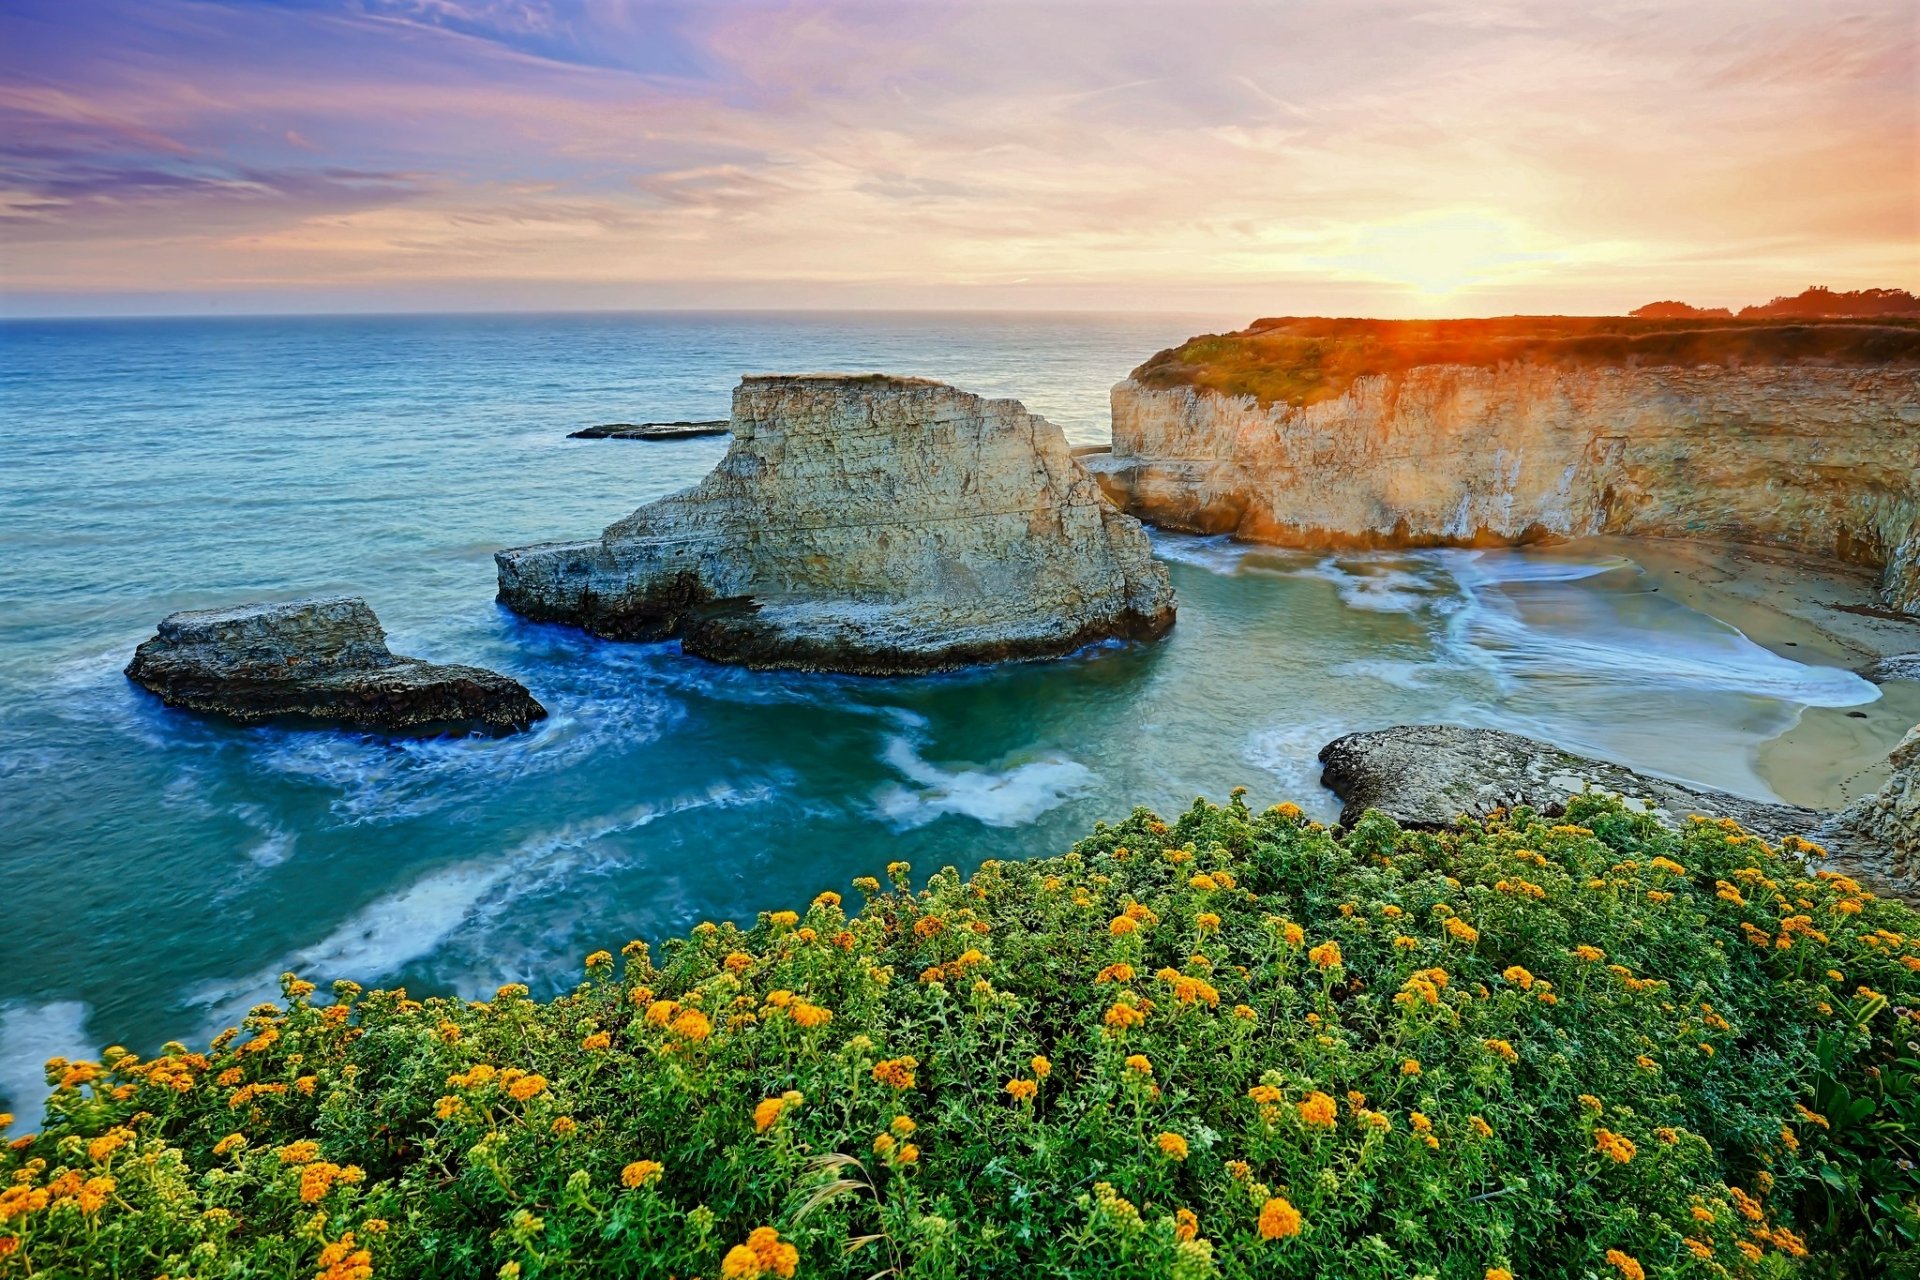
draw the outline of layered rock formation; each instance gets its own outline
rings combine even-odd
[[[172,706],[218,715],[248,725],[278,720],[332,723],[411,733],[520,731],[548,714],[522,684],[497,673],[473,666],[436,664],[391,654],[378,620],[363,599],[335,597],[176,613],[161,621],[156,635],[140,645],[125,674]]]
[[[1322,748],[1323,782],[1343,800],[1342,821],[1352,825],[1367,809],[1377,809],[1407,826],[1446,827],[1462,816],[1483,817],[1494,810],[1526,806],[1551,816],[1561,812],[1568,797],[1589,790],[1619,795],[1628,806],[1677,829],[1692,813],[1729,817],[1771,842],[1794,836],[1824,844],[1831,853],[1830,865],[1884,892],[1920,903],[1920,727],[1889,758],[1894,774],[1881,790],[1836,815],[1792,805],[1763,802],[1653,777],[1504,731],[1443,725],[1411,725],[1347,735]]]
[[[1422,364],[1376,360],[1385,371],[1332,381],[1315,367],[1310,394],[1276,399],[1209,388],[1204,366],[1182,365],[1169,377],[1165,352],[1112,390],[1113,454],[1087,464],[1122,509],[1168,528],[1314,548],[1513,544],[1599,533],[1712,539],[1790,547],[1880,569],[1883,597],[1897,609],[1920,613],[1920,369],[1913,364],[1914,335],[1897,330],[1851,350],[1829,333],[1814,361],[1677,363],[1679,357],[1628,353],[1615,359],[1551,358],[1529,348],[1525,358]],[[1793,347],[1788,337],[1764,346],[1743,330],[1759,361]],[[1252,332],[1188,344],[1194,348],[1265,340]]]
[[[1011,400],[988,400],[931,381],[880,376],[807,375],[746,377],[734,393],[730,451],[701,483],[634,512],[592,540],[538,545],[498,553],[500,600],[530,618],[570,623],[613,639],[680,638],[689,653],[753,666],[896,675],[996,660],[1060,655],[1104,637],[1156,637],[1174,621],[1174,595],[1139,523],[1115,510],[1070,453],[1060,429]]]

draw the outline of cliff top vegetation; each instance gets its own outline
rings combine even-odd
[[[1729,822],[1698,818],[1676,833],[1602,798],[1576,798],[1558,821],[1523,810],[1441,832],[1406,832],[1375,812],[1340,834],[1283,805],[1255,814],[1237,798],[1165,821],[1142,809],[1052,859],[937,873],[917,890],[904,863],[853,883],[866,905],[850,916],[834,891],[741,928],[706,923],[655,951],[640,942],[586,956],[579,986],[547,1003],[512,985],[479,1002],[335,985],[330,1003],[298,977],[208,1047],[48,1063],[54,1093],[44,1125],[0,1149],[0,1277],[721,1277],[1369,1277],[1528,1280],[1914,1275],[1920,1272],[1916,1021],[1920,1021],[1920,917],[1819,866],[1815,847],[1773,848]]]
[[[1484,319],[1394,320],[1283,317],[1262,319],[1235,333],[1200,336],[1157,354],[1133,371],[1133,380],[1152,388],[1191,386],[1272,404],[1308,405],[1340,396],[1361,377],[1402,373],[1418,366],[1455,364],[1488,367],[1518,362],[1587,366],[1807,365],[1920,367],[1920,317],[1888,316],[1872,320],[1808,319],[1786,324],[1772,318],[1514,316]]]
[[[1920,317],[1920,298],[1905,289],[1877,288],[1852,291],[1836,291],[1823,286],[1811,286],[1797,295],[1775,297],[1767,303],[1743,307],[1738,313],[1739,318],[1859,318],[1897,316]],[[1727,308],[1700,308],[1681,302],[1668,300],[1648,304],[1631,311],[1630,316],[1648,318],[1728,318],[1736,314]]]

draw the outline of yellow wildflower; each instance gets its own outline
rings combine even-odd
[[[1274,1197],[1265,1201],[1258,1215],[1258,1228],[1260,1236],[1267,1240],[1283,1239],[1299,1235],[1302,1229],[1303,1221],[1301,1215],[1286,1198]]]
[[[1640,1263],[1633,1257],[1617,1249],[1609,1249],[1604,1257],[1607,1263],[1619,1270],[1625,1280],[1645,1280],[1645,1273]]]
[[[1296,1105],[1301,1121],[1309,1127],[1324,1127],[1331,1128],[1336,1122],[1336,1104],[1334,1099],[1325,1093],[1315,1091],[1309,1093],[1307,1097]]]
[[[914,1088],[916,1078],[914,1073],[918,1065],[918,1060],[910,1055],[897,1058],[884,1060],[876,1064],[872,1070],[872,1076],[876,1081],[898,1090]]]

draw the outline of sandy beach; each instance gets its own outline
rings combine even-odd
[[[1795,661],[1861,670],[1883,656],[1920,651],[1920,619],[1893,614],[1877,601],[1872,571],[1850,569],[1784,550],[1707,542],[1602,537],[1578,540],[1574,547],[1626,557],[1641,565],[1652,583],[1691,607],[1737,628],[1757,644]],[[1880,700],[1854,708],[1807,708],[1796,725],[1757,749],[1755,771],[1786,801],[1818,808],[1838,808],[1879,786],[1886,776],[1885,756],[1920,719],[1920,681],[1893,681],[1882,684]]]

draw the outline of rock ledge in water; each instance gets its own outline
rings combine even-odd
[[[639,423],[614,423],[595,425],[568,434],[568,439],[603,439],[650,440],[691,438],[727,434],[730,428],[728,420],[716,420]]]
[[[526,547],[498,553],[500,600],[529,618],[569,623],[615,640],[681,638],[688,653],[758,667],[902,675],[999,660],[1056,656],[1108,637],[1156,637],[1174,622],[1174,594],[1140,524],[1115,509],[1071,455],[1060,429],[1012,400],[988,400],[936,382],[879,375],[748,376],[734,392],[731,447],[701,483],[640,509],[593,540]]]
[[[334,597],[174,613],[160,622],[157,634],[139,646],[125,674],[169,705],[222,716],[246,725],[281,719],[316,721],[412,733],[521,731],[548,714],[520,683],[495,672],[474,666],[437,664],[391,654],[377,618],[363,599]]]
[[[1836,814],[1787,804],[1756,801],[1720,791],[1647,776],[1621,766],[1570,753],[1540,741],[1497,730],[1441,725],[1410,725],[1346,735],[1321,749],[1322,781],[1343,800],[1342,822],[1351,825],[1368,809],[1376,809],[1406,826],[1447,827],[1462,815],[1482,817],[1492,810],[1526,806],[1551,817],[1563,812],[1566,799],[1588,789],[1620,795],[1630,809],[1649,812],[1665,825],[1678,828],[1690,814],[1732,818],[1749,830],[1774,843],[1791,834],[1823,844],[1833,855],[1829,866],[1868,883],[1877,890],[1912,901],[1920,898],[1920,729],[1916,729],[1891,756],[1894,776],[1881,791]]]

